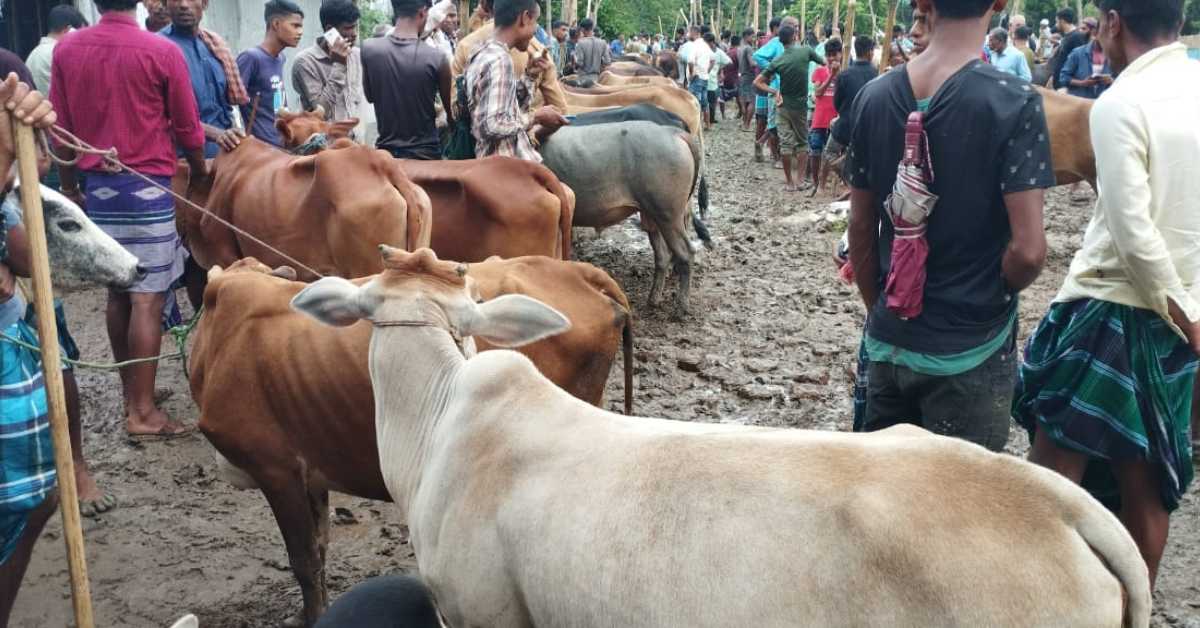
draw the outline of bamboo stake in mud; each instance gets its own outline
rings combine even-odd
[[[42,201],[39,182],[37,151],[33,128],[14,119],[12,123],[16,146],[20,179],[20,194],[24,212],[24,222],[29,241],[35,307],[54,452],[75,619],[77,628],[93,628],[94,624],[70,438],[50,273]]]

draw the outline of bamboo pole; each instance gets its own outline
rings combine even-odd
[[[760,21],[760,0],[753,0],[753,27],[756,32],[755,36],[757,37],[757,32],[761,30]]]
[[[840,30],[840,10],[841,0],[834,0],[834,3],[832,11],[832,17],[831,24],[835,30]],[[846,43],[845,38],[843,34],[843,42]]]
[[[767,0],[767,13],[766,18],[768,22],[774,18],[773,9],[773,0]]]
[[[843,30],[843,40],[850,49],[853,50],[853,45],[855,25],[855,15],[857,3],[856,0],[848,0],[845,26]]]
[[[882,56],[879,70],[880,76],[884,73],[888,66],[887,62],[890,58],[891,53],[892,31],[896,22],[898,4],[898,0],[889,0],[889,10],[885,32],[884,39],[888,43],[883,56]],[[900,46],[899,41],[896,46]]]
[[[77,628],[93,628],[94,624],[70,437],[50,274],[42,201],[39,185],[37,150],[32,127],[19,122],[14,118],[13,125],[21,183],[20,193],[24,211],[24,223],[29,242],[34,290],[34,298],[55,460],[75,619]]]
[[[801,0],[800,21],[800,35],[801,41],[807,38],[807,0]]]

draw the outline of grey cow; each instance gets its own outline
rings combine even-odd
[[[676,308],[680,315],[687,314],[692,254],[686,230],[690,200],[699,175],[700,147],[686,132],[645,121],[630,121],[610,124],[561,128],[544,143],[541,150],[546,166],[576,193],[577,201],[574,217],[574,226],[604,229],[640,212],[642,226],[648,233],[655,258],[655,273],[650,295],[651,306],[660,304],[669,266],[673,263],[680,282]]]

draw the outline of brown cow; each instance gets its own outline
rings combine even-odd
[[[309,156],[294,156],[253,138],[247,138],[233,152],[223,152],[214,160],[208,179],[195,187],[192,200],[235,226],[322,274],[333,274],[351,277],[379,272],[380,266],[374,245],[383,242],[401,243],[413,249],[431,241],[432,212],[428,195],[406,176],[401,166],[385,152],[354,145]],[[240,258],[252,256],[276,265],[293,263],[255,241],[195,211],[180,211],[177,215],[179,229],[197,263],[205,268],[230,264]],[[174,185],[181,186],[188,178],[186,164],[181,164]],[[312,273],[297,269],[306,280],[316,279]]]
[[[678,86],[678,82],[671,78],[663,76],[624,76],[607,71],[602,73],[597,81],[599,85],[613,86],[636,85],[665,85]]]
[[[664,50],[659,52],[655,62],[656,67],[662,72],[664,76],[671,77],[677,77],[679,74],[679,64],[678,55],[675,51],[669,50]]]
[[[1057,184],[1063,185],[1086,181],[1096,190],[1096,173],[1095,156],[1090,134],[1090,114],[1095,101],[1068,95],[1039,87],[1038,91],[1042,95],[1050,138],[1053,166]]]
[[[607,70],[615,74],[630,76],[662,76],[662,70],[648,64],[635,61],[616,61],[608,66]]]
[[[701,116],[699,104],[694,96],[686,90],[674,85],[638,85],[634,86],[595,87],[603,93],[582,93],[577,89],[567,89],[568,112],[572,114],[585,113],[605,108],[626,106],[643,103],[651,104],[679,116],[687,126],[692,135],[698,138],[701,131]]]
[[[573,193],[547,168],[534,163],[507,157],[491,157],[480,160],[446,161],[398,160],[407,176],[429,196],[433,211],[432,248],[442,258],[465,262],[479,262],[493,256],[508,258],[530,255],[540,255],[570,260],[571,226],[575,201]],[[282,115],[277,123],[287,147],[292,148],[308,143],[313,135],[324,133],[331,140],[343,137],[358,121],[328,122],[317,112]],[[378,272],[383,268],[378,265],[362,275]],[[370,247],[381,242],[369,241]],[[345,144],[333,143],[336,148]]]
[[[371,384],[367,364],[371,326],[365,323],[345,330],[329,329],[290,309],[289,302],[306,284],[268,275],[270,269],[252,259],[239,261],[225,271],[213,268],[204,297],[205,313],[197,327],[191,365],[191,392],[200,410],[199,427],[219,453],[220,471],[238,487],[262,489],[276,518],[304,598],[304,623],[311,625],[327,606],[323,564],[328,540],[328,490],[390,502],[379,467]],[[487,261],[467,270],[484,300],[507,294],[523,294],[551,304],[571,319],[572,331],[521,349],[552,382],[581,399],[599,406],[618,345],[624,342],[626,411],[632,411],[632,333],[629,303],[621,289],[606,273],[590,265],[538,257]]]

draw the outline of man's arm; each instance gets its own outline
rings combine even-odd
[[[1019,77],[1027,81],[1032,81],[1032,77],[1031,68],[1029,67],[1028,60],[1024,54],[1018,54],[1019,66]]]
[[[454,124],[454,116],[452,102],[452,88],[453,82],[451,65],[450,60],[444,57],[439,72],[439,91],[441,98],[444,112],[446,116],[447,126],[452,128]],[[365,71],[364,73],[364,83],[365,81]]]
[[[1072,54],[1068,56],[1059,73],[1059,86],[1064,87],[1068,86],[1081,87],[1086,87],[1091,85],[1090,77],[1086,79],[1074,79],[1079,68],[1079,63],[1083,56]]]
[[[1092,140],[1095,150],[1098,179],[1103,181],[1104,194],[1098,208],[1105,217],[1114,246],[1133,286],[1148,306],[1160,315],[1169,317],[1187,337],[1193,348],[1200,348],[1200,306],[1185,288],[1163,235],[1151,216],[1154,201],[1147,169],[1149,141],[1140,111],[1120,100],[1098,100],[1092,111]]]
[[[879,297],[879,280],[878,240],[879,220],[876,197],[871,190],[852,186],[850,197],[851,206],[848,232],[849,240],[849,255],[855,278],[861,297],[868,310],[873,309]]]
[[[603,51],[601,57],[601,69],[602,71],[609,66],[613,62],[611,50],[608,46],[603,46]]]
[[[327,117],[332,116],[337,97],[345,91],[347,83],[347,72],[345,63],[334,62],[328,81],[321,75],[316,57],[305,55],[297,58],[293,66],[292,81],[300,95],[302,108],[307,111],[312,111],[321,106]]]
[[[818,68],[817,73],[814,77],[820,76],[821,78],[817,84],[815,90],[815,95],[818,97],[823,97],[832,83],[837,78],[830,71],[824,68]],[[827,75],[821,75],[822,70],[828,73]]]
[[[1047,249],[1043,220],[1044,200],[1044,189],[1031,189],[1015,193],[1004,195],[1004,202],[1007,209],[1012,237],[1002,260],[1002,273],[1010,290],[1016,292],[1023,290],[1032,284],[1038,277],[1044,265]]]
[[[765,92],[770,94],[774,94],[776,90],[770,87],[770,83],[775,73],[768,68],[756,76],[753,83],[754,87],[760,91]]]

